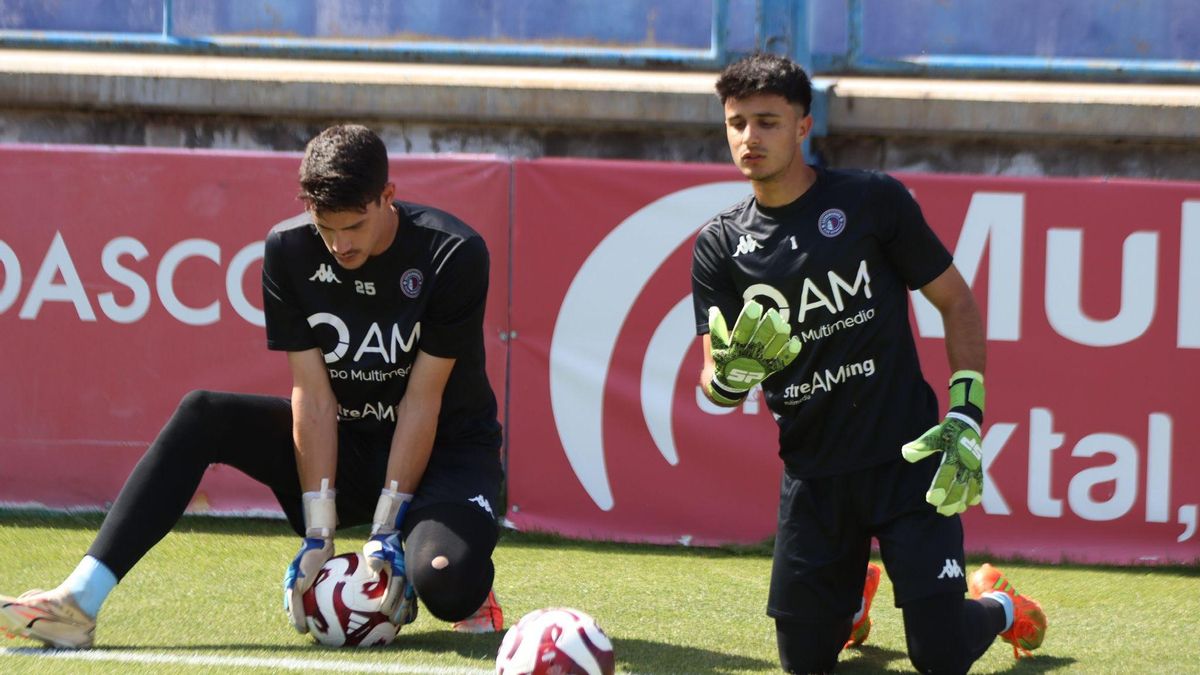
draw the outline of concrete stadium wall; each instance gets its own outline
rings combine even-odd
[[[335,121],[358,120],[378,129],[394,154],[471,153],[513,157],[580,157],[702,162],[727,162],[720,106],[712,92],[714,74],[573,69],[336,62],[15,50],[0,50],[0,142],[298,151],[315,132]],[[1105,176],[1200,180],[1200,86],[914,80],[891,78],[837,77],[816,80],[828,92],[827,134],[814,144],[828,165],[889,170],[1024,176]]]

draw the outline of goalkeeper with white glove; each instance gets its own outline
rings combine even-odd
[[[284,610],[295,629],[303,634],[308,632],[302,598],[304,593],[313,585],[318,573],[334,552],[333,538],[337,523],[335,499],[335,491],[329,488],[329,479],[322,479],[319,491],[305,492],[302,496],[304,520],[306,529],[301,548],[286,571],[283,586]]]
[[[792,363],[801,350],[801,341],[790,334],[790,328],[775,308],[765,311],[758,302],[751,300],[745,303],[730,334],[724,317],[719,308],[714,306],[709,308],[709,337],[713,364],[704,370],[702,383],[709,398],[719,405],[732,407],[738,405],[754,386]]]
[[[917,462],[936,452],[942,453],[941,463],[926,495],[926,501],[935,507],[940,514],[950,516],[964,512],[968,507],[978,504],[982,498],[982,453],[981,434],[985,397],[982,373],[970,370],[959,370],[952,375],[950,381],[950,409],[943,421],[930,429],[919,438],[902,446],[902,455],[908,462]]]
[[[403,626],[415,620],[418,608],[414,587],[408,580],[403,548],[401,540],[403,519],[413,498],[412,494],[398,492],[398,481],[390,481],[390,487],[382,489],[375,512],[370,537],[364,546],[363,553],[371,570],[377,574],[386,571],[388,575],[388,586],[379,611],[388,615],[392,623]]]

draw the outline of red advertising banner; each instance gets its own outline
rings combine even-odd
[[[515,527],[589,538],[701,545],[762,541],[774,532],[780,466],[771,414],[755,395],[735,410],[712,407],[697,390],[701,351],[694,331],[689,282],[692,242],[706,219],[749,193],[749,186],[732,167],[636,162],[404,158],[392,163],[400,197],[445,208],[484,233],[492,254],[492,286],[486,323],[489,371],[507,418],[509,522]],[[1190,414],[1200,399],[1200,184],[1124,181],[1020,179],[901,174],[975,291],[986,320],[989,351],[984,502],[966,514],[968,548],[1049,560],[1179,562],[1200,561],[1197,521],[1200,487],[1188,478],[1200,471],[1200,416]],[[0,387],[0,505],[100,506],[110,499],[186,391],[203,388],[287,395],[290,384],[284,357],[265,350],[259,283],[263,238],[270,225],[296,213],[296,154],[0,146],[0,346],[8,357]],[[270,494],[231,469],[213,467],[193,507],[229,513],[276,509]],[[941,394],[948,374],[939,315],[914,293],[913,321],[925,375]]]
[[[296,198],[299,154],[0,146],[0,333],[0,348],[6,356],[0,393],[0,503],[72,507],[101,505],[114,498],[128,474],[184,394],[194,388],[290,395],[290,378],[285,356],[266,350],[260,287],[262,242],[270,226],[302,210]],[[491,159],[404,159],[391,163],[399,197],[452,211],[483,234],[492,252],[492,286],[486,322],[489,374],[500,396],[505,378],[505,346],[500,336],[507,326],[509,164]],[[232,469],[215,466],[205,478],[192,508],[228,511],[278,510],[270,493]]]
[[[968,548],[1049,560],[1187,562],[1200,559],[1196,525],[1200,488],[1187,478],[1200,470],[1200,451],[1190,440],[1200,435],[1200,420],[1190,413],[1200,398],[1200,190],[1198,184],[902,175],[975,291],[987,323],[989,351],[985,502],[966,515]],[[694,544],[760,541],[772,534],[780,468],[770,414],[754,397],[735,412],[709,407],[696,388],[702,355],[693,328],[689,280],[691,246],[697,230],[710,216],[748,194],[750,188],[731,167],[547,160],[515,164],[513,261],[509,483],[510,519],[515,526],[585,537]],[[925,374],[939,391],[948,377],[940,315],[914,293],[914,324]]]

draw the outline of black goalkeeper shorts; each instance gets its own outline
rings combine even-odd
[[[771,617],[816,622],[843,621],[855,614],[860,608],[872,536],[878,540],[884,566],[893,586],[896,606],[938,594],[966,591],[962,524],[960,518],[940,516],[924,497],[941,457],[936,454],[912,465],[897,454],[895,461],[843,475],[800,479],[783,472],[777,531],[767,613]]]

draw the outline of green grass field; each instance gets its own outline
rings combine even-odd
[[[188,518],[135,568],[110,598],[101,614],[95,650],[55,656],[24,640],[0,640],[0,673],[156,673],[309,672],[484,673],[491,670],[501,635],[460,635],[424,612],[388,649],[340,650],[320,647],[292,631],[281,613],[280,578],[298,543],[282,521],[203,518]],[[510,624],[526,612],[544,606],[574,606],[593,614],[613,639],[620,673],[778,673],[773,625],[763,613],[771,558],[767,549],[719,550],[583,543],[512,532],[504,534],[495,555],[498,593]],[[1193,567],[1120,569],[1009,562],[1002,567],[1022,591],[1042,601],[1051,622],[1046,643],[1033,659],[1014,661],[1008,644],[998,641],[972,671],[980,673],[1200,673],[1200,569]],[[100,516],[0,512],[0,594],[57,584],[84,553],[99,525]],[[842,654],[839,673],[910,672],[899,611],[891,606],[891,586],[885,577],[872,613],[875,627],[865,648]],[[362,536],[356,532],[340,535],[341,553],[361,544]]]

